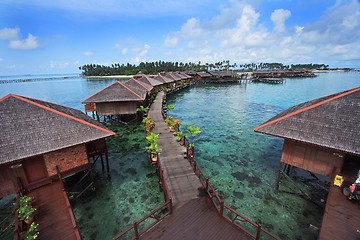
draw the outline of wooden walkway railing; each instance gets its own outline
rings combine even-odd
[[[261,239],[261,234],[263,233],[270,237],[274,239],[280,240],[280,238],[270,232],[262,227],[261,224],[257,224],[224,203],[218,194],[216,188],[211,184],[209,180],[205,175],[200,167],[194,158],[190,158],[189,161],[192,166],[194,171],[199,178],[206,192],[212,201],[218,213],[231,223],[243,230],[245,232],[253,238],[257,240]]]
[[[76,223],[72,208],[70,203],[66,192],[65,189],[61,174],[58,166],[56,166],[57,173],[61,186],[64,199],[65,200],[68,212],[71,219],[71,220],[75,234],[77,240],[81,240],[81,237]]]

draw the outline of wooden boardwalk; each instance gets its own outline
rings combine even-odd
[[[234,225],[230,223],[218,214],[208,197],[199,198],[190,200],[185,204],[176,208],[172,214],[153,228],[150,232],[146,233],[141,239],[149,240],[156,239],[170,239],[174,240],[193,239],[215,240],[222,239],[252,239]]]
[[[184,159],[185,147],[180,146],[164,121],[162,114],[162,101],[164,96],[164,92],[159,92],[149,111],[148,117],[152,119],[156,124],[154,133],[159,134],[158,144],[162,151],[160,155],[161,166],[162,166],[169,192],[173,202],[173,213],[156,226],[151,230],[143,235],[142,239],[252,239],[249,235],[228,221],[219,214],[204,189],[204,188],[188,160]]]
[[[188,161],[184,159],[185,147],[179,145],[168,126],[164,121],[161,110],[162,108],[162,100],[164,96],[164,92],[159,92],[149,111],[148,117],[152,119],[156,124],[153,132],[159,135],[158,144],[162,151],[160,154],[160,159],[162,167],[163,167],[170,194],[174,205],[185,202],[191,199],[198,198],[203,187]]]
[[[326,206],[323,218],[319,239],[324,240],[330,239],[335,240],[341,240],[345,239],[350,240],[356,240],[360,239],[360,230],[360,203],[351,201],[342,193],[342,188],[331,186],[329,192]]]
[[[34,221],[39,224],[39,233],[38,239],[67,240],[77,239],[77,229],[75,229],[73,223],[74,220],[70,212],[69,205],[67,198],[64,194],[61,183],[58,179],[49,184],[33,190],[26,195],[33,197],[33,206],[37,209],[34,215]]]

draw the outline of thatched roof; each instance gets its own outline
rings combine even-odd
[[[123,83],[126,86],[132,90],[137,94],[143,98],[145,99],[148,92],[152,92],[151,91],[153,87],[145,83],[140,82],[132,78]]]
[[[174,80],[175,81],[179,81],[183,79],[177,74],[173,72],[168,72],[164,75],[167,77]]]
[[[140,82],[145,83],[154,87],[157,86],[164,84],[158,80],[155,79],[145,75],[140,78],[138,79],[135,79]]]
[[[210,73],[206,72],[198,72],[195,74],[203,78],[211,77],[212,75]]]
[[[217,77],[221,77],[219,78],[226,77],[235,77],[236,75],[237,74],[233,72],[228,70],[224,70],[220,71],[208,71],[212,76]]]
[[[16,95],[10,94],[0,99],[0,108],[1,122],[0,129],[1,133],[0,144],[0,164],[2,164],[29,157],[61,149],[103,138],[110,136],[115,134],[84,114],[78,110],[48,102]]]
[[[355,154],[360,155],[360,88],[357,88],[320,98],[300,104],[288,109],[272,118],[263,124],[254,129],[257,132],[263,133],[288,139],[295,140],[320,146],[333,149]]]
[[[133,101],[143,101],[144,97],[141,96],[125,85],[122,83],[117,81],[99,91],[81,102],[84,103],[89,103],[108,102],[112,102]]]
[[[190,77],[192,76],[190,76],[183,72],[177,72],[177,74],[184,80],[192,78]]]
[[[166,75],[159,74],[155,77],[153,78],[161,82],[166,83],[170,83],[174,82],[174,80],[165,76]]]

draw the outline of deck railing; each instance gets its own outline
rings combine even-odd
[[[135,222],[129,227],[114,237],[113,240],[118,239],[122,237],[130,235],[132,239],[138,239],[145,233],[159,223],[169,215],[171,214],[173,209],[172,200],[165,178],[164,171],[160,159],[158,162],[158,169],[164,193],[165,200],[166,202],[159,207],[148,214],[141,219]]]
[[[57,174],[58,177],[62,188],[64,200],[65,200],[68,212],[71,219],[72,224],[74,229],[75,235],[77,240],[81,240],[81,237],[76,223],[75,219],[70,202],[69,201],[67,194],[65,190],[64,185],[60,171],[58,166],[56,166]]]
[[[257,224],[224,203],[218,194],[216,188],[211,184],[209,180],[205,175],[200,167],[194,158],[188,159],[192,166],[195,173],[198,177],[204,188],[206,192],[212,201],[215,207],[219,214],[227,220],[232,223],[236,226],[241,229],[254,239],[258,240],[261,239],[261,235],[275,239],[280,240],[280,238],[266,230],[267,229],[262,228],[261,224]]]

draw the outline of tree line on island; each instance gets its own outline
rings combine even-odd
[[[213,63],[207,63],[203,64],[199,61],[198,63],[168,62],[163,61],[147,62],[141,62],[139,65],[127,63],[126,65],[117,63],[110,66],[95,64],[87,64],[79,67],[79,68],[84,76],[100,76],[123,75],[133,75],[139,72],[146,74],[155,74],[161,72],[186,72],[193,71],[197,72],[206,71],[228,70],[239,71],[273,70],[305,69],[313,70],[318,69],[324,70],[329,69],[329,65],[323,64],[315,64],[311,63],[307,64],[297,64],[285,65],[281,63],[254,63],[242,64],[230,63],[230,60],[226,60]]]

